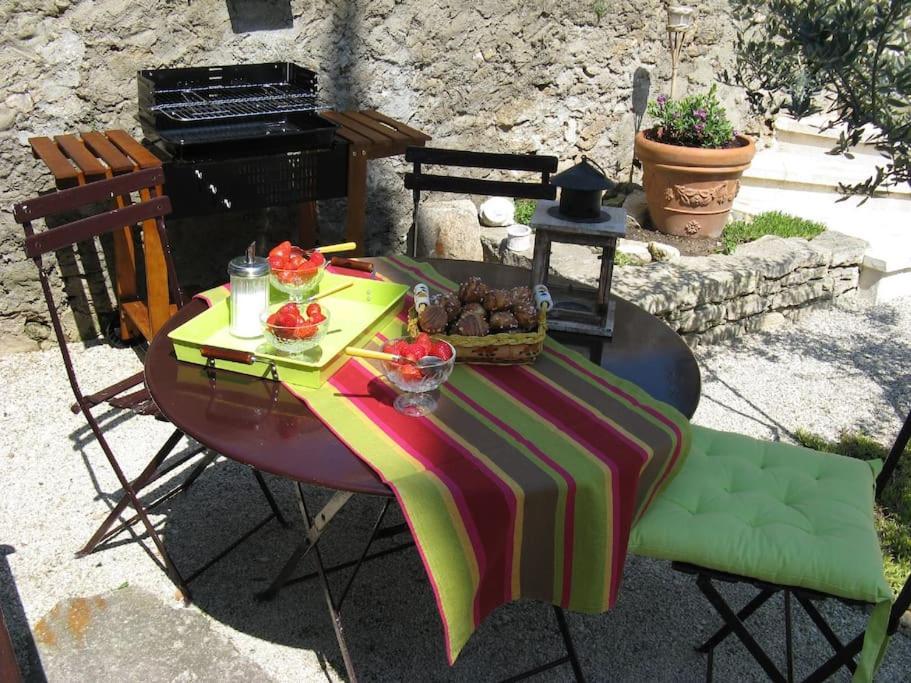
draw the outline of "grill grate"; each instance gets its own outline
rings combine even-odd
[[[151,107],[151,111],[162,114],[173,120],[184,122],[202,121],[307,111],[315,111],[317,107],[317,96],[312,89],[290,84],[255,84],[225,87],[221,86],[159,90],[156,94],[159,103]]]

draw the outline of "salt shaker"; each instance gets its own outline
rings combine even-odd
[[[267,258],[255,256],[255,243],[251,243],[244,256],[238,257],[231,260],[228,267],[231,288],[230,303],[230,333],[234,336],[242,338],[254,338],[262,335],[261,314],[268,309],[269,297],[269,279],[270,267]]]

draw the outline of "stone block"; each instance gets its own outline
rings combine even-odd
[[[806,240],[795,238],[784,238],[766,235],[757,240],[738,246],[734,255],[756,259],[753,266],[767,277],[774,279],[781,278],[800,268],[828,265],[828,256],[823,250],[811,247]]]
[[[782,289],[782,279],[769,279],[763,278],[760,282],[757,288],[757,293],[765,297],[769,296],[778,292]]]
[[[694,308],[682,313],[675,322],[677,326],[678,331],[685,333],[694,332],[701,332],[724,321],[726,310],[724,305],[720,304],[706,304]]]
[[[622,206],[626,211],[628,217],[633,218],[638,226],[646,226],[650,225],[648,210],[645,193],[641,190],[633,190],[625,199]]]
[[[470,199],[426,202],[419,207],[417,219],[418,231],[418,257],[424,257],[457,259],[479,261],[483,260],[483,251],[481,243],[481,231],[476,208]]]
[[[768,309],[774,310],[799,306],[807,302],[816,300],[826,295],[825,284],[821,281],[815,281],[784,289],[768,299]]]
[[[784,287],[789,287],[824,277],[828,271],[828,266],[822,266],[799,268],[786,275],[780,279],[780,284]]]
[[[755,315],[765,310],[766,304],[766,299],[757,294],[751,294],[733,299],[726,303],[726,319],[729,321],[739,320],[746,317]]]
[[[650,253],[652,258],[657,261],[673,262],[679,260],[681,256],[679,249],[670,245],[664,243],[652,241],[648,243],[647,248]]]
[[[786,317],[780,312],[773,311],[765,313],[757,317],[758,319],[758,326],[756,329],[760,331],[772,331],[777,329],[788,322]]]
[[[630,240],[623,238],[619,238],[616,249],[620,253],[642,264],[652,262],[652,255],[648,246],[646,243],[634,240]]]
[[[720,324],[705,330],[698,335],[698,342],[700,346],[710,344],[726,341],[739,337],[743,334],[743,325],[738,322],[732,323]]]
[[[858,265],[862,263],[865,252],[869,245],[865,240],[849,236],[839,232],[830,230],[819,235],[810,241],[810,245],[827,253],[829,265],[833,267],[851,265]]]

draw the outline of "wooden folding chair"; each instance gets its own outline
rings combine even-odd
[[[418,236],[417,217],[421,192],[426,191],[533,199],[555,199],[557,189],[550,184],[549,176],[557,170],[557,157],[531,154],[516,154],[480,152],[411,146],[407,148],[405,154],[406,161],[413,164],[413,172],[404,174],[404,187],[412,190],[413,202],[413,218],[408,238],[408,252],[417,257]],[[492,180],[424,173],[424,165],[447,166],[493,170],[541,173],[540,180],[535,182]]]
[[[281,523],[286,523],[260,473],[252,471],[271,509],[268,517],[209,562],[184,579],[176,567],[148,516],[150,510],[189,487],[219,455],[196,447],[166,463],[167,459],[184,435],[180,430],[175,430],[139,475],[131,481],[127,479],[92,410],[103,404],[145,415],[161,417],[144,384],[142,371],[93,393],[85,395],[79,385],[49,279],[55,264],[43,262],[46,254],[66,249],[72,250],[80,242],[91,242],[102,235],[147,221],[154,220],[163,249],[172,297],[180,306],[184,303],[174,267],[163,219],[171,210],[169,199],[158,190],[165,181],[161,167],[138,171],[82,186],[48,194],[14,205],[14,217],[23,227],[25,235],[25,254],[35,262],[54,332],[62,355],[67,376],[76,400],[73,413],[82,413],[122,487],[123,495],[97,530],[76,556],[82,557],[123,531],[141,522],[161,557],[166,572],[189,601],[190,594],[187,584],[274,517]],[[198,456],[202,457],[182,483],[146,506],[139,500],[138,492]],[[90,216],[38,232],[33,227],[33,221],[87,210]],[[119,524],[115,524],[128,507],[132,507],[136,514]],[[98,205],[110,205],[113,201],[121,208],[97,210]],[[133,204],[133,194],[140,200]]]
[[[695,649],[707,654],[707,680],[712,679],[714,649],[730,635],[735,635],[772,681],[793,681],[794,676],[791,602],[795,598],[834,652],[803,680],[824,681],[844,666],[860,680],[871,680],[883,651],[878,646],[897,631],[902,614],[911,607],[911,575],[890,606],[892,595],[883,572],[882,554],[874,525],[873,504],[886,488],[911,436],[911,412],[878,475],[874,474],[879,461],[871,463],[776,442],[764,442],[743,436],[694,427],[693,447],[680,472],[649,508],[631,533],[630,548],[635,554],[672,561],[673,569],[696,576],[696,584],[725,624]],[[748,618],[779,592],[784,598],[785,666],[782,672],[746,627]],[[851,605],[874,605],[867,630],[843,642],[813,603],[830,597]],[[713,583],[750,583],[759,593],[737,612],[729,605]]]

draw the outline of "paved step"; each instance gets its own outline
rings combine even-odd
[[[801,189],[816,191],[823,190],[836,193],[839,183],[853,184],[861,182],[874,175],[877,167],[884,164],[881,156],[858,155],[851,159],[846,157],[802,152],[795,149],[785,149],[777,142],[774,146],[758,151],[749,168],[743,173],[743,185],[774,188]],[[903,197],[911,200],[911,188],[906,183],[899,186],[885,188],[882,194],[887,197]]]
[[[785,151],[795,151],[805,154],[826,155],[835,145],[840,135],[846,128],[843,124],[827,128],[829,121],[824,115],[819,114],[798,120],[788,116],[778,116],[773,124],[775,131],[775,138],[778,142],[781,149]],[[875,158],[882,158],[880,153],[870,142],[863,142],[851,148],[850,152],[856,156],[869,156]],[[869,140],[873,134],[867,134],[864,139]]]

